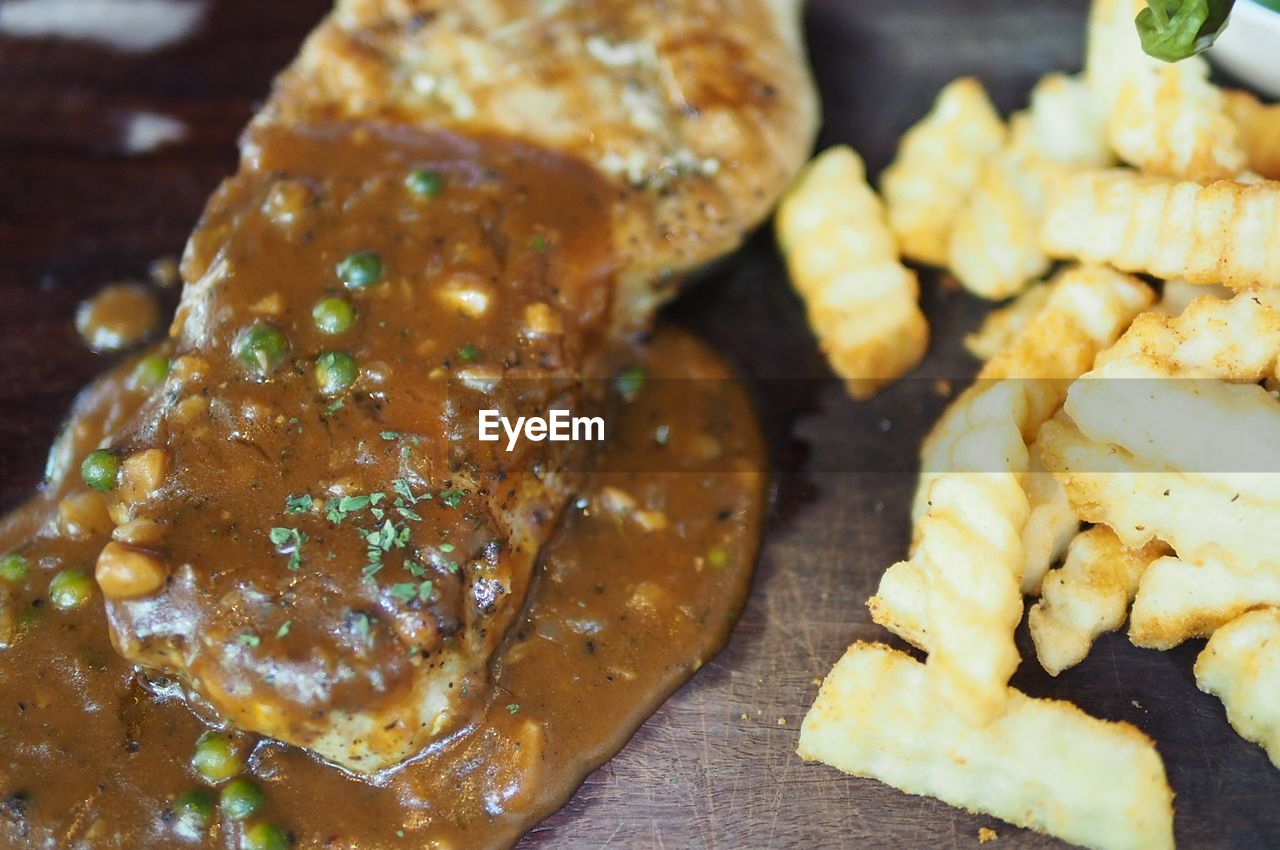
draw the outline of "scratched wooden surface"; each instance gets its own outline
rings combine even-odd
[[[744,252],[694,287],[668,313],[720,343],[755,382],[775,444],[777,498],[752,597],[728,648],[664,706],[621,754],[590,777],[571,803],[525,838],[528,847],[975,847],[979,826],[996,827],[1001,846],[1051,847],[1057,842],[804,763],[794,755],[799,723],[821,677],[852,639],[882,637],[862,608],[882,568],[903,554],[915,443],[940,405],[932,377],[964,378],[975,365],[960,352],[959,338],[979,320],[983,307],[930,281],[926,301],[937,334],[933,353],[914,379],[871,405],[854,405],[830,379],[814,350],[767,237],[758,237]],[[141,276],[151,257],[178,252],[210,189],[234,166],[234,139],[268,84],[327,5],[323,0],[217,0],[198,35],[162,52],[132,57],[68,42],[0,40],[0,503],[11,506],[34,485],[60,418],[76,389],[108,363],[81,350],[70,320],[77,301],[109,279]],[[922,113],[938,88],[959,73],[980,74],[1003,109],[1016,107],[1040,73],[1080,65],[1084,0],[812,0],[807,27],[827,118],[822,143],[849,142],[861,149],[874,170],[887,162],[898,134]],[[1116,636],[1102,640],[1086,663],[1055,680],[1026,663],[1014,682],[1032,694],[1068,698],[1097,716],[1132,721],[1158,740],[1177,799],[1177,829],[1182,847],[1274,847],[1280,832],[1280,778],[1262,752],[1231,733],[1217,701],[1196,691],[1190,669],[1198,645],[1165,654],[1137,650]],[[189,130],[186,141],[145,156],[123,156],[118,145],[120,123],[135,109],[179,117]]]

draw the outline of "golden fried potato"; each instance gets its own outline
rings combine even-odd
[[[1055,278],[1054,291],[1044,309],[1027,325],[1010,346],[989,360],[978,374],[978,382],[1015,378],[1025,383],[1029,401],[1028,418],[1021,423],[1024,436],[1029,443],[1041,425],[1062,404],[1068,384],[1091,367],[1096,356],[1114,342],[1139,313],[1154,303],[1155,295],[1150,287],[1133,277],[1105,267],[1070,267]]]
[[[1209,82],[1208,62],[1198,57],[1171,64],[1150,58],[1142,50],[1134,19],[1146,0],[1096,0],[1091,13],[1086,78],[1108,110],[1107,131],[1111,146],[1122,159],[1148,173],[1201,181],[1235,177],[1247,168],[1248,162],[1236,124],[1228,114],[1222,92]]]
[[[1042,282],[1029,288],[1007,304],[988,313],[979,329],[964,338],[965,348],[975,357],[985,362],[1010,345],[1022,330],[1044,307],[1053,288],[1051,282]]]
[[[1055,181],[1048,194],[1048,207],[1041,233],[1041,245],[1050,256],[1115,266],[1126,271],[1142,272],[1165,278],[1181,277],[1194,284],[1223,283],[1237,290],[1257,285],[1280,287],[1280,182],[1266,181],[1251,183],[1224,180],[1204,185],[1120,169],[1073,173]]]
[[[1160,758],[1151,740],[1131,725],[1094,719],[1067,702],[1034,699],[1010,689],[1006,712],[984,727],[968,726],[932,698],[925,667],[905,654],[877,644],[855,643],[828,675],[802,726],[798,752],[803,759],[827,763],[847,773],[876,779],[906,792],[933,796],[953,806],[984,813],[1088,847],[1127,850],[1173,848],[1172,797]]]
[[[1018,294],[1033,280],[1048,271],[1051,261],[1039,245],[1039,231],[1045,208],[1045,185],[1051,166],[1017,149],[1002,151],[986,164],[976,185],[955,220],[948,247],[948,266],[963,287],[974,294],[992,300],[1000,300]],[[1015,116],[1015,128],[1019,119],[1026,116]]]
[[[807,167],[780,204],[776,220],[777,235],[794,285],[804,299],[810,323],[830,363],[854,398],[865,398],[918,363],[928,346],[928,325],[918,305],[918,286],[915,274],[899,264],[895,239],[886,224],[883,206],[866,181],[863,162],[851,148],[841,146],[824,152]]]
[[[1259,607],[1280,605],[1280,564],[1253,569],[1235,568],[1216,558],[1207,558],[1197,563],[1170,556],[1154,561],[1143,576],[1135,597],[1130,618],[1129,636],[1134,645],[1156,649],[1169,649],[1191,638],[1208,636],[1243,613]]]
[[[1097,367],[1071,386],[1061,419],[1043,428],[1039,437],[1044,465],[1058,474],[1076,511],[1084,520],[1108,524],[1129,547],[1137,548],[1156,538],[1171,544],[1180,557],[1196,562],[1219,561],[1235,569],[1250,570],[1280,566],[1280,553],[1266,535],[1280,502],[1280,404],[1256,382],[1274,373],[1280,349],[1280,291],[1263,290],[1239,293],[1231,299],[1197,298],[1177,318],[1151,313],[1140,317],[1113,347],[1098,357]]]
[[[1099,356],[1097,367],[1085,377],[1127,377],[1132,366],[1152,369],[1164,376],[1186,378],[1209,378],[1237,382],[1256,382],[1270,373],[1280,354],[1280,292],[1268,289],[1234,293],[1227,299],[1210,296],[1194,300],[1175,318],[1150,312],[1137,318],[1119,340]]]
[[[987,163],[969,199],[957,217],[949,246],[949,266],[964,287],[980,297],[999,299],[1015,295],[1048,270],[1051,261],[1040,246],[1039,233],[1044,213],[1047,184],[1056,176],[1068,170],[1103,167],[1111,163],[1099,101],[1083,81],[1057,73],[1044,77],[1032,92],[1030,109],[1011,118],[1009,143]]]
[[[1273,567],[1280,556],[1265,530],[1273,525],[1280,496],[1280,475],[1273,473],[1184,473],[1159,464],[1143,461],[1119,446],[1096,442],[1081,432],[1068,416],[1062,415],[1043,426],[1038,441],[1044,465],[1058,476],[1078,516],[1086,522],[1105,523],[1131,548],[1139,548],[1156,539],[1169,543],[1181,556],[1197,561],[1221,560],[1240,570],[1255,570]]]
[[[1238,128],[1242,145],[1246,153],[1249,170],[1269,179],[1280,179],[1280,104],[1264,104],[1247,91],[1229,90],[1224,93],[1226,111]]]
[[[1053,72],[1042,78],[1033,89],[1030,96],[1027,131],[1024,135],[1013,134],[1013,145],[1024,149],[1043,161],[1074,169],[1103,168],[1115,162],[1106,137],[1106,106],[1090,86],[1083,75],[1074,76]]]
[[[929,480],[935,473],[949,469],[947,454],[949,444],[965,432],[964,412],[970,395],[988,383],[1006,379],[1019,380],[1028,396],[1027,418],[1018,423],[1027,442],[1033,440],[1039,427],[1064,402],[1069,384],[1091,367],[1097,354],[1115,341],[1137,315],[1155,301],[1154,291],[1137,279],[1102,267],[1070,267],[1049,283],[1052,291],[1042,309],[1013,335],[1003,349],[992,356],[980,371],[973,387],[957,397],[925,439],[921,452],[921,480],[911,514],[916,521],[923,515],[923,497]]]
[[[941,266],[947,262],[949,242],[955,219],[978,180],[986,161],[1000,149],[1005,139],[1005,127],[978,80],[961,77],[942,89],[932,110],[903,136],[895,161],[882,174],[881,187],[887,205],[890,226],[898,238],[904,256],[916,261]]]
[[[966,392],[964,404],[951,415],[954,430],[936,452],[944,470],[921,480],[923,513],[916,524],[914,549],[910,559],[887,570],[885,592],[867,602],[874,620],[918,643],[928,643],[930,675],[945,702],[970,722],[983,724],[1003,711],[1008,679],[1019,661],[1012,633],[1021,617],[1020,581],[1025,557],[1021,537],[1030,506],[1020,480],[1027,467],[1027,454],[1019,426],[1027,406],[1022,382],[996,380]],[[894,604],[910,605],[899,612]]]
[[[1024,489],[1028,496],[1029,513],[1022,535],[1024,554],[1021,587],[1023,595],[1040,595],[1044,577],[1051,567],[1064,553],[1079,529],[1080,523],[1062,485],[1055,476],[1044,469],[1039,457],[1039,447],[1033,443],[1029,448],[1029,469],[1023,480]]]
[[[1122,626],[1142,574],[1154,560],[1168,553],[1167,547],[1157,541],[1137,550],[1128,548],[1108,527],[1099,525],[1079,534],[1069,546],[1063,567],[1050,572],[1043,583],[1040,601],[1029,611],[1028,622],[1042,668],[1054,676],[1083,660],[1097,637]]]
[[[913,508],[914,531],[911,559],[887,570],[877,595],[867,602],[874,621],[928,650],[937,630],[930,613],[934,604],[945,607],[954,582],[963,584],[973,572],[983,577],[970,590],[993,607],[974,616],[970,626],[987,630],[980,640],[987,664],[982,686],[989,695],[996,686],[990,677],[1017,659],[1012,644],[1012,625],[1003,633],[1006,618],[1020,619],[1004,606],[1025,587],[1033,591],[1075,523],[1052,484],[1028,474],[1026,442],[1063,401],[1069,382],[1090,367],[1097,353],[1118,338],[1133,317],[1155,300],[1151,289],[1134,278],[1106,269],[1074,268],[1057,277],[1044,307],[980,372],[978,381],[954,402],[931,432],[922,449],[922,471]],[[990,536],[984,528],[955,528],[956,520],[965,520],[967,507],[943,501],[935,491],[939,481],[951,476],[959,477],[942,492],[960,499],[1001,496],[991,507],[1005,512],[989,523],[1018,536],[1016,542]],[[1007,472],[1020,489],[1020,497],[1005,489]],[[933,576],[945,570],[952,576],[934,586]],[[935,588],[937,599],[931,603],[925,589]],[[975,653],[974,664],[985,663]]]
[[[920,563],[914,559],[894,563],[882,574],[876,595],[870,598],[866,604],[873,621],[922,651],[928,652],[929,646],[926,608],[927,602],[927,578]]]
[[[1202,691],[1218,696],[1222,700],[1231,726],[1244,738],[1262,745],[1276,766],[1280,768],[1280,706],[1275,698],[1280,689],[1280,611],[1269,608],[1247,613],[1217,630],[1197,659],[1195,670],[1197,684]]]

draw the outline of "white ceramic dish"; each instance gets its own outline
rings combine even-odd
[[[1273,10],[1251,0],[1241,0],[1235,6],[1228,26],[1208,53],[1209,57],[1223,68],[1266,95],[1280,100],[1280,11]]]

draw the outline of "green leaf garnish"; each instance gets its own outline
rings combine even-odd
[[[441,500],[450,508],[457,508],[469,491],[462,488],[453,488],[440,493]]]
[[[314,502],[313,497],[309,494],[305,494],[301,496],[291,496],[287,497],[285,505],[286,513],[293,514],[300,514],[309,512],[313,508]]]
[[[1227,25],[1235,0],[1148,0],[1147,8],[1141,10],[1135,21],[1143,49],[1148,55],[1166,62],[1176,62],[1197,54],[1209,48]]]

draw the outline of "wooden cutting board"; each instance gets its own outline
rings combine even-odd
[[[525,839],[528,847],[975,847],[979,826],[995,827],[1001,847],[1050,847],[1058,842],[802,762],[794,755],[799,723],[825,673],[851,640],[885,638],[862,607],[883,568],[904,554],[915,453],[920,437],[944,403],[936,379],[947,378],[957,390],[976,367],[959,345],[987,308],[935,279],[926,279],[926,303],[936,335],[931,355],[913,377],[871,404],[846,399],[814,349],[769,237],[764,233],[673,304],[668,316],[716,341],[755,384],[774,441],[776,501],[752,597],[728,648],[654,716],[620,755],[590,777],[572,802]],[[0,377],[0,504],[11,507],[37,483],[47,448],[76,389],[109,363],[82,350],[71,322],[76,302],[113,278],[142,277],[151,258],[178,253],[209,192],[235,165],[234,139],[269,84],[328,5],[322,0],[216,0],[196,36],[162,52],[130,56],[68,42],[0,40]],[[1081,66],[1084,0],[814,0],[806,20],[826,117],[821,144],[850,143],[863,152],[873,172],[886,164],[902,131],[925,111],[938,89],[956,75],[978,74],[1003,110],[1019,107],[1041,73]],[[1112,635],[1078,668],[1052,680],[1031,660],[1014,681],[1030,694],[1071,699],[1096,716],[1131,721],[1157,739],[1177,798],[1177,831],[1182,847],[1274,847],[1280,837],[1280,776],[1260,749],[1234,736],[1217,701],[1196,690],[1190,668],[1199,644],[1164,654],[1136,649]],[[137,109],[175,116],[188,127],[186,140],[146,156],[124,157],[118,148],[120,122]]]

